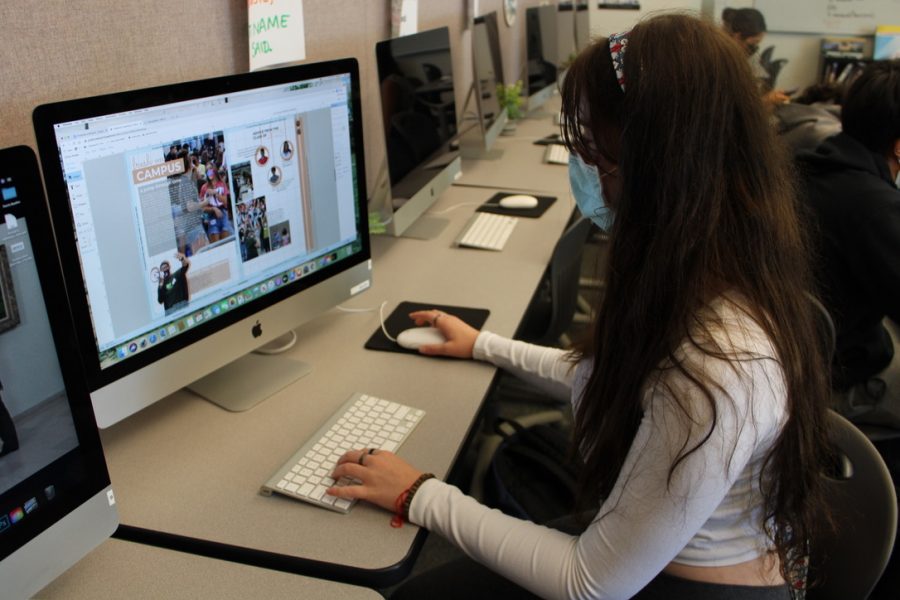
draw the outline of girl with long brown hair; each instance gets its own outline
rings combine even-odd
[[[329,490],[337,496],[366,499],[443,535],[492,572],[469,562],[421,576],[402,591],[407,597],[520,597],[525,596],[595,598],[789,598],[788,583],[826,511],[818,481],[827,441],[824,420],[828,373],[817,340],[809,289],[807,254],[787,155],[774,136],[745,58],[724,32],[694,17],[672,14],[644,20],[630,32],[598,40],[573,62],[562,85],[564,139],[573,156],[569,172],[580,211],[610,232],[606,295],[597,308],[591,340],[576,352],[537,347],[471,329],[456,318],[433,310],[414,313],[412,319],[440,328],[448,342],[420,349],[425,354],[473,357],[518,372],[570,385],[575,415],[575,446],[585,465],[580,483],[585,498],[602,498],[584,533],[575,536],[499,514],[385,451],[355,450],[344,456],[334,474],[355,477],[361,484]]]

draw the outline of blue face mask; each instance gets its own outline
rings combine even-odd
[[[603,194],[602,183],[596,168],[588,165],[573,151],[569,158],[568,170],[570,183],[575,201],[581,213],[588,218],[603,231],[609,232],[612,228],[614,216],[612,211],[608,206]]]

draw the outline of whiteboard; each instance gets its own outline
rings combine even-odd
[[[786,32],[802,32],[859,35],[873,35],[877,25],[900,25],[900,0],[754,0],[754,6],[764,14],[769,31]]]

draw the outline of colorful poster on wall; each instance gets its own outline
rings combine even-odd
[[[891,60],[900,58],[900,26],[879,26],[876,30],[873,57],[876,60]]]
[[[251,71],[299,62],[305,59],[305,36],[302,0],[248,0],[248,31],[250,67]]]

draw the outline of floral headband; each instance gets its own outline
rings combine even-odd
[[[623,92],[625,91],[624,62],[624,57],[628,42],[628,38],[630,31],[619,33],[609,35],[609,45],[615,72],[619,84]]]

